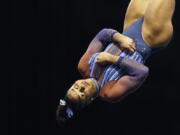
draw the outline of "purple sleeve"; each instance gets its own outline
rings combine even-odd
[[[103,28],[105,29],[103,29],[97,34],[95,38],[97,38],[101,43],[102,41],[103,46],[107,46],[109,43],[113,41],[113,35],[118,32],[118,31],[111,29]]]
[[[126,74],[130,76],[136,77],[139,81],[142,81],[146,79],[148,75],[149,72],[149,68],[146,66],[134,60],[128,59],[129,58],[120,57],[117,64],[122,68],[124,69]]]

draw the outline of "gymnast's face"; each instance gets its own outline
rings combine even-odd
[[[94,82],[90,79],[86,79],[82,80],[79,80],[74,83],[68,91],[67,94],[67,96],[70,100],[75,101],[90,100],[97,91],[96,90],[96,86]]]

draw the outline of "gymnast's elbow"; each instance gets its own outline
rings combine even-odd
[[[83,78],[88,78],[89,76],[89,70],[87,66],[84,65],[86,64],[84,64],[80,62],[79,61],[77,68],[79,72]]]
[[[85,69],[82,63],[80,61],[77,66],[77,68],[80,73],[84,73],[85,71]]]
[[[101,29],[97,35],[98,36],[96,37],[101,39],[103,36],[108,34],[110,30],[110,28],[105,28]]]
[[[135,76],[136,76],[137,80],[142,81],[143,81],[148,77],[149,73],[149,68],[146,66],[142,66],[144,67],[137,71],[137,72]]]

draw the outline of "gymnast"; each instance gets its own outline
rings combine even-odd
[[[83,79],[78,80],[68,89],[64,99],[60,99],[60,101],[56,113],[56,118],[58,123],[62,124],[73,117],[75,113],[83,108],[93,101],[98,96],[103,100],[113,103],[118,102],[131,93],[137,90],[143,83],[147,77],[149,73],[149,68],[144,65],[145,62],[150,55],[159,50],[166,47],[169,43],[173,35],[173,30],[172,19],[175,8],[175,0],[131,0],[129,5],[125,16],[123,32],[121,33],[115,30],[105,28],[100,31],[94,38],[89,45],[88,49],[81,58],[78,65],[78,69],[83,78]]]

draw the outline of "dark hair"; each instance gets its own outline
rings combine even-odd
[[[64,99],[66,100],[68,107],[69,105],[72,109],[77,111],[82,109],[85,105],[86,104],[86,100],[73,100],[69,99],[67,95],[66,95]]]

